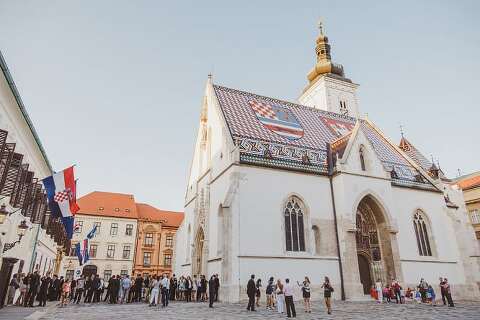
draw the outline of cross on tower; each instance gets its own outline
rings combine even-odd
[[[322,19],[320,19],[318,25],[320,31],[320,35],[321,34],[323,35],[324,34],[323,29],[323,23]]]

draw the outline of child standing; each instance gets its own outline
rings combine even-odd
[[[67,302],[67,298],[68,299],[70,295],[71,283],[69,278],[67,278],[64,282],[62,286],[61,303],[61,307],[66,306]]]
[[[420,304],[422,302],[422,298],[421,294],[419,290],[416,290],[415,293],[414,301],[415,301]]]

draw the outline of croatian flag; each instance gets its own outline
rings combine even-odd
[[[76,185],[74,177],[74,171],[73,166],[46,178],[42,180],[45,187],[48,199],[48,203],[53,217],[60,217],[64,225],[68,239],[71,239],[73,235],[74,219],[74,215],[79,209],[79,208],[76,202]]]
[[[79,260],[80,265],[82,265],[88,262],[89,258],[88,245],[88,239],[84,239],[84,240],[76,244],[75,247],[76,254]]]

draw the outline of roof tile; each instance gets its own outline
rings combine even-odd
[[[285,101],[220,86],[214,84],[214,90],[234,141],[240,150],[240,160],[249,163],[319,173],[326,173],[326,144],[331,143],[350,133],[357,120],[354,118]],[[374,128],[366,121],[360,120],[362,129],[388,172],[394,167],[398,177],[408,182],[417,183],[415,177],[419,173],[397,149],[393,146]],[[303,131],[301,138],[291,139],[272,130],[259,119],[258,112],[254,109],[254,105],[270,106],[272,110],[295,116],[294,126],[298,123]]]

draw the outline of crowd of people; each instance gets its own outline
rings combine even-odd
[[[127,275],[113,275],[106,281],[97,274],[87,276],[83,275],[77,279],[73,280],[55,275],[51,278],[49,274],[41,277],[36,271],[27,275],[21,274],[15,274],[10,282],[7,297],[7,304],[28,307],[45,306],[47,301],[60,301],[60,308],[70,303],[97,303],[102,301],[112,304],[119,304],[137,302],[147,302],[151,307],[160,304],[165,308],[170,300],[206,302],[208,299],[210,307],[213,307],[213,303],[218,300],[218,295],[220,284],[218,274],[212,275],[208,281],[204,275],[178,278],[174,275],[170,277],[166,274],[158,276],[143,276],[138,275],[134,278]]]
[[[385,302],[389,303],[394,301],[401,304],[406,302],[407,300],[419,303],[431,304],[432,306],[436,306],[436,295],[433,286],[429,284],[422,278],[417,286],[412,288],[409,287],[405,290],[396,279],[392,279],[391,283],[384,286],[379,279],[371,288],[370,294],[372,298],[376,300],[380,303]],[[450,307],[454,307],[454,303],[451,294],[451,289],[447,278],[439,277],[439,285],[441,292],[442,301],[444,305],[448,305]]]
[[[166,308],[171,300],[190,302],[208,302],[210,309],[219,298],[220,280],[218,274],[212,275],[208,280],[204,275],[196,276],[182,276],[178,278],[174,275],[146,276],[113,275],[106,281],[97,274],[86,276],[73,280],[55,275],[48,275],[42,276],[37,271],[27,274],[15,274],[10,282],[7,297],[7,303],[26,307],[45,306],[47,301],[60,301],[60,307],[64,307],[69,303],[98,303],[102,301],[112,304],[119,304],[137,302],[143,302],[152,307],[158,305]],[[262,279],[255,279],[255,275],[251,275],[246,288],[248,299],[247,310],[253,311],[261,305],[262,293],[264,289],[267,310],[274,310],[282,314],[286,313],[287,317],[296,317],[295,301],[294,292],[295,285],[288,279],[279,279],[269,278],[263,290]],[[391,283],[384,285],[379,279],[371,288],[370,294],[377,302],[395,302],[401,304],[410,301],[436,305],[436,296],[433,287],[422,278],[416,287],[404,289],[396,279],[392,279]],[[306,276],[302,282],[296,282],[302,293],[304,309],[305,313],[311,313],[311,280]],[[443,304],[454,308],[450,286],[447,278],[439,278],[439,283]],[[334,290],[327,276],[321,286],[327,313],[332,314],[331,299]]]
[[[18,274],[14,274],[9,284],[9,287],[7,293],[7,304],[13,304],[19,306],[29,307],[40,306],[45,306],[47,301],[57,301],[61,299],[64,291],[64,283],[66,282],[63,277],[59,277],[54,274],[52,278],[48,275],[44,276],[39,275],[38,271],[26,274],[22,273]]]
[[[275,281],[274,277],[270,277],[265,289],[266,299],[266,308],[269,310],[275,310],[279,313],[283,315],[286,311],[287,317],[296,317],[294,290],[294,286],[291,282],[289,278],[284,279],[285,283],[284,284],[280,278]],[[247,311],[255,311],[255,307],[260,307],[260,301],[262,288],[261,279],[255,280],[255,275],[251,275],[251,277],[247,284],[247,292],[248,300]],[[309,277],[306,276],[303,282],[297,282],[297,284],[301,289],[304,307],[304,311],[307,313],[311,313],[311,285]],[[324,282],[321,287],[323,291],[324,300],[328,315],[332,313],[331,302],[332,293],[335,292],[328,277],[324,277]]]

